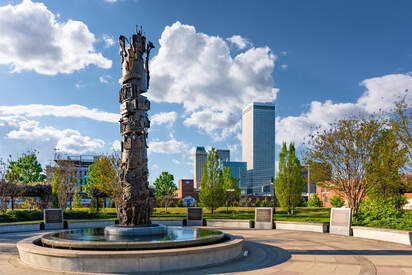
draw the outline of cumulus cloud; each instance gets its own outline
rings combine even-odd
[[[150,119],[152,125],[157,125],[166,124],[170,127],[173,125],[177,118],[177,113],[175,112],[162,112],[160,113],[154,114]]]
[[[298,116],[290,116],[282,118],[276,117],[276,143],[280,145],[283,142],[290,142],[303,143],[308,136],[317,128],[327,129],[331,122],[358,115],[367,116],[380,111],[390,111],[394,106],[394,101],[406,95],[406,101],[412,105],[412,97],[408,91],[412,90],[412,76],[409,72],[408,74],[394,74],[378,77],[363,80],[360,85],[366,88],[365,92],[362,95],[355,103],[334,103],[330,100],[323,102],[313,101],[310,105],[309,111]]]
[[[20,116],[0,116],[0,120],[3,124],[13,128],[4,136],[9,139],[28,141],[31,143],[45,143],[52,144],[57,149],[63,152],[78,154],[83,154],[87,152],[93,152],[104,147],[104,141],[100,139],[94,139],[88,136],[81,135],[79,131],[68,129],[61,130],[50,126],[41,127],[39,121],[30,120]]]
[[[112,145],[112,149],[116,151],[120,151],[121,149],[121,144],[120,140],[115,140]]]
[[[283,63],[280,67],[282,68],[280,69],[287,69],[288,65],[284,64]]]
[[[227,39],[227,40],[236,46],[240,49],[244,49],[250,45],[252,44],[247,40],[248,39],[242,37],[239,35],[235,35],[233,36]]]
[[[186,144],[171,137],[171,139],[166,141],[153,140],[149,142],[148,147],[149,145],[148,152],[150,153],[171,154],[179,154],[187,150],[187,146]]]
[[[21,4],[0,6],[0,64],[9,65],[12,72],[19,72],[32,70],[40,74],[53,75],[60,73],[68,74],[86,67],[92,64],[102,68],[107,69],[111,67],[112,61],[106,58],[94,49],[94,44],[96,41],[95,35],[89,31],[87,25],[80,21],[70,20],[63,22],[58,21],[58,16],[52,13],[43,3],[33,2],[30,0],[24,0]]]
[[[151,61],[151,91],[149,95],[150,99],[157,102],[179,103],[184,105],[185,113],[185,126],[193,126],[205,131],[216,139],[223,139],[240,129],[239,124],[241,109],[252,101],[269,102],[275,100],[278,90],[274,88],[274,81],[272,77],[276,57],[271,51],[269,47],[253,47],[232,57],[228,42],[220,37],[197,32],[194,27],[176,22],[171,26],[167,26],[164,30],[159,41],[160,47],[157,55]]]
[[[104,48],[108,48],[114,45],[115,42],[113,37],[106,34],[103,34],[102,38],[104,42]]]
[[[68,117],[87,118],[95,120],[100,121],[115,123],[119,122],[120,114],[105,112],[94,108],[90,110],[88,107],[80,105],[72,105],[60,106],[52,105],[32,104],[27,105],[3,106],[0,106],[0,114],[5,115],[23,115],[29,117],[53,116],[58,117]]]

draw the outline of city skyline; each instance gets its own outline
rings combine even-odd
[[[305,0],[292,3],[284,1],[252,3],[248,1],[167,2],[123,0],[113,1],[96,0],[86,1],[29,1],[11,0],[0,3],[0,40],[8,42],[0,47],[0,148],[0,158],[7,160],[11,154],[14,159],[27,150],[37,149],[44,168],[53,158],[55,148],[73,155],[107,153],[120,145],[118,92],[121,69],[117,37],[123,33],[132,33],[138,24],[154,44],[150,66],[151,86],[147,95],[153,103],[149,112],[151,123],[149,135],[149,175],[151,184],[162,171],[169,171],[178,179],[193,178],[193,154],[197,145],[231,149],[231,161],[241,161],[241,109],[251,102],[271,102],[276,105],[276,152],[283,141],[296,143],[298,152],[304,148],[304,139],[317,127],[325,128],[331,122],[351,115],[364,114],[390,110],[396,97],[407,95],[407,102],[412,103],[411,96],[406,91],[412,89],[412,52],[409,45],[412,39],[404,31],[412,28],[408,13],[412,8],[412,3],[400,2],[395,5],[382,1],[347,1],[340,3],[321,1],[309,4]]]

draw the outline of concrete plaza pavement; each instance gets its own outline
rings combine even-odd
[[[166,273],[170,274],[282,274],[286,275],[305,274],[340,274],[344,275],[355,274],[369,274],[412,275],[412,247],[400,244],[327,234],[297,231],[279,230],[266,230],[244,229],[240,230],[230,229],[222,229],[222,231],[235,235],[242,235],[245,239],[244,254],[241,258],[226,264],[195,269]],[[22,274],[26,275],[55,274],[59,273],[35,269],[26,266],[19,261],[17,248],[15,244],[21,239],[38,234],[44,234],[45,230],[40,232],[27,232],[0,234],[0,274],[9,275],[15,275]],[[67,272],[59,274],[72,274]]]

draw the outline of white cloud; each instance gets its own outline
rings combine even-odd
[[[104,48],[108,48],[114,45],[115,42],[113,37],[106,34],[103,34],[102,38],[104,42]]]
[[[110,79],[111,79],[113,78],[109,75],[101,75],[103,76],[99,76],[99,78],[98,78],[101,83],[109,83]]]
[[[38,121],[30,120],[20,116],[0,116],[0,121],[2,121],[13,129],[6,134],[6,138],[14,140],[18,140],[27,141],[31,144],[36,143],[46,143],[52,145],[57,149],[64,152],[76,154],[83,154],[87,152],[94,152],[98,149],[102,149],[105,143],[100,139],[93,139],[87,136],[83,136],[77,130],[67,129],[62,130],[49,126],[42,127]]]
[[[160,113],[154,114],[150,119],[152,125],[157,125],[166,124],[170,127],[173,125],[177,118],[177,113],[175,112],[162,112]]]
[[[338,120],[360,115],[370,115],[376,112],[383,111],[390,111],[394,106],[393,102],[403,96],[407,96],[406,99],[409,104],[412,104],[412,96],[406,90],[412,90],[412,76],[409,72],[408,74],[393,74],[364,80],[359,84],[367,89],[355,103],[334,103],[330,100],[323,102],[313,101],[310,105],[309,111],[298,116],[290,116],[282,118],[276,117],[276,143],[280,145],[283,142],[290,142],[303,143],[315,129],[320,128],[325,129],[329,127],[329,124]]]
[[[101,53],[96,52],[93,45],[96,41],[95,35],[89,31],[87,25],[80,21],[70,20],[63,22],[58,21],[58,17],[49,10],[43,3],[33,2],[30,0],[24,0],[21,4],[0,6],[0,64],[9,65],[12,72],[34,71],[40,74],[53,75],[60,73],[64,73],[68,74],[86,67],[92,64],[107,69],[111,67],[112,61],[106,58]]]
[[[247,40],[248,39],[242,37],[239,35],[234,35],[231,37],[226,39],[230,42],[235,45],[240,49],[244,49],[250,45],[252,44]]]
[[[288,67],[288,65],[284,64],[283,63],[280,67],[282,68],[280,69],[287,69]]]
[[[181,162],[180,161],[176,159],[172,159],[172,162],[175,164],[181,164]]]
[[[281,55],[286,56],[287,55],[287,51],[281,51]]]
[[[75,87],[78,89],[86,87],[86,85],[81,82],[79,82],[75,84]]]
[[[121,149],[121,142],[119,140],[115,140],[112,145],[112,149],[116,151],[120,151]]]
[[[0,114],[5,115],[23,115],[29,117],[53,116],[58,117],[70,117],[87,118],[99,121],[102,121],[116,123],[120,120],[120,114],[104,112],[97,109],[90,109],[84,106],[80,105],[71,105],[61,106],[51,105],[33,104],[28,105],[2,106],[0,106]]]
[[[171,154],[179,154],[187,150],[187,145],[184,143],[180,141],[175,140],[172,136],[171,139],[167,141],[163,141],[155,140],[150,141],[148,145],[149,146],[148,151],[150,153]]]
[[[223,139],[239,130],[239,124],[241,109],[252,101],[269,102],[275,100],[278,90],[274,88],[274,81],[272,77],[276,57],[271,51],[269,47],[253,47],[237,55],[232,58],[229,45],[225,40],[219,37],[196,32],[194,27],[176,22],[171,26],[167,26],[164,30],[159,41],[160,47],[157,55],[151,61],[151,91],[148,96],[154,101],[159,102],[179,103],[184,105],[186,119],[184,120],[185,126],[194,126],[210,134],[216,139]]]

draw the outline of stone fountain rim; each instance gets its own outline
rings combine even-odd
[[[48,234],[39,235],[24,239],[18,242],[16,246],[17,246],[19,253],[23,252],[27,252],[31,254],[42,255],[52,257],[62,257],[81,258],[85,256],[100,257],[123,256],[127,257],[135,255],[142,257],[165,256],[170,256],[182,254],[196,254],[213,250],[234,247],[242,244],[244,240],[243,237],[230,235],[225,233],[224,236],[228,238],[228,240],[223,242],[200,246],[183,247],[172,249],[139,250],[76,250],[52,248],[48,247],[44,247],[34,244],[40,241],[43,236]]]
[[[146,241],[126,242],[128,241],[112,241],[108,242],[94,241],[89,241],[69,240],[61,239],[53,240],[47,237],[57,234],[55,232],[43,234],[40,238],[41,242],[52,247],[51,249],[61,248],[62,249],[82,249],[77,251],[91,251],[87,249],[90,249],[104,251],[113,251],[116,249],[120,249],[123,251],[133,251],[137,249],[141,249],[146,251],[151,250],[166,249],[170,250],[185,247],[196,247],[196,246],[208,244],[220,241],[226,236],[219,230],[220,234],[203,237],[195,240],[167,241],[156,242]],[[33,241],[33,245],[36,245],[36,241]],[[71,231],[71,229],[63,231]]]

